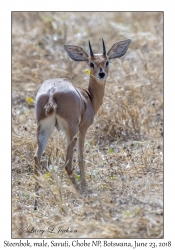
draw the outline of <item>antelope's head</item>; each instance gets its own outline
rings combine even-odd
[[[109,65],[110,60],[116,58],[123,56],[126,52],[131,42],[131,40],[129,39],[122,41],[119,42],[114,44],[106,54],[106,48],[103,38],[102,40],[102,53],[100,54],[94,54],[90,41],[89,42],[89,51],[90,51],[89,55],[80,47],[72,45],[64,45],[64,48],[68,54],[70,58],[76,61],[86,61],[89,66],[90,70],[90,74],[94,77],[100,82],[104,82],[106,79],[108,75]]]

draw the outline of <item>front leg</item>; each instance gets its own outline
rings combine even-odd
[[[76,134],[78,133],[75,132],[73,133],[70,134],[72,135],[67,135],[67,139],[68,141],[66,157],[65,168],[67,172],[70,179],[74,185],[77,190],[78,190],[78,186],[74,176],[74,173],[72,165],[73,152],[73,148],[75,147],[77,140]]]
[[[81,186],[82,190],[84,190],[86,185],[85,175],[84,164],[84,158],[83,154],[84,146],[84,142],[85,138],[86,130],[80,130],[79,134],[78,143],[78,160],[80,171]]]

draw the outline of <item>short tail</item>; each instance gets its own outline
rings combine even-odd
[[[53,98],[54,97],[50,96],[48,101],[46,105],[44,106],[45,114],[46,116],[56,111],[57,105],[53,99]]]

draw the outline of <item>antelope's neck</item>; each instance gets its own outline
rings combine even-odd
[[[96,114],[103,102],[104,93],[105,89],[105,85],[106,81],[105,79],[103,82],[99,82],[95,77],[91,76],[90,77],[89,83],[88,90],[91,96],[92,103],[95,113]]]

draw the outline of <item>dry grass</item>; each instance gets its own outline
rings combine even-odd
[[[12,237],[17,238],[27,237],[46,238],[163,238],[163,113],[163,12],[110,12],[106,13],[92,12],[80,12],[22,13],[13,12],[12,17],[12,159]],[[74,85],[86,87],[88,83],[88,76],[82,71],[87,67],[85,63],[74,62],[69,59],[63,48],[63,44],[74,44],[82,47],[88,52],[88,40],[90,39],[95,53],[100,52],[102,36],[108,49],[117,41],[128,38],[132,38],[132,43],[127,53],[123,58],[112,61],[103,105],[99,111],[92,126],[88,130],[85,143],[86,177],[88,181],[88,187],[92,192],[87,195],[81,195],[77,193],[69,179],[64,168],[65,152],[65,145],[64,136],[55,130],[50,139],[42,159],[43,172],[40,180],[42,186],[38,212],[33,210],[34,191],[33,158],[36,145],[36,127],[34,107],[27,104],[25,100],[27,96],[35,98],[38,89],[43,81],[50,78],[67,77]],[[55,227],[55,232],[58,228],[76,230],[77,232],[64,232],[54,233],[48,232],[48,227]],[[41,236],[39,232],[31,233],[27,232],[27,228],[38,230],[46,230]],[[77,182],[79,179],[79,171],[75,157],[74,163]],[[20,227],[24,228],[23,232],[19,230]],[[46,174],[49,170],[51,175]]]

